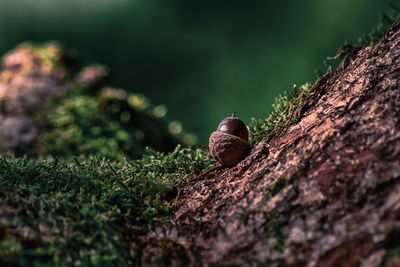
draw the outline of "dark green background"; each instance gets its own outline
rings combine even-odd
[[[333,56],[335,52],[345,41],[354,42],[379,22],[379,12],[389,10],[388,3],[397,2],[393,0],[323,0],[251,1],[205,0],[199,1],[177,0],[7,0],[0,0],[0,55],[4,53],[23,41],[59,40],[80,52],[80,57],[87,62],[98,62],[108,65],[111,70],[111,85],[142,93],[149,97],[153,103],[167,105],[170,119],[182,121],[185,128],[197,134],[201,144],[207,144],[208,134],[216,128],[220,120],[234,111],[248,124],[251,117],[264,118],[271,109],[271,104],[282,91],[290,89],[293,85],[315,80],[315,70],[327,70],[322,61],[327,56]]]

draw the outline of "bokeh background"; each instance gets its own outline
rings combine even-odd
[[[393,0],[319,0],[255,1],[211,0],[192,1],[182,0],[68,0],[61,1],[47,0],[0,0],[0,54],[2,55],[23,41],[41,42],[51,40],[58,40],[74,50],[86,63],[97,62],[107,65],[112,73],[109,83],[133,92],[143,93],[155,104],[165,104],[168,108],[168,119],[181,120],[185,129],[198,135],[198,144],[207,144],[209,133],[215,129],[220,120],[234,111],[247,123],[252,117],[265,118],[275,98],[285,90],[290,90],[294,83],[299,84],[316,81],[316,71],[326,71],[323,61],[326,57],[335,55],[336,51],[345,41],[355,43],[358,37],[372,29],[379,22],[379,13],[389,10],[389,3],[397,3]]]

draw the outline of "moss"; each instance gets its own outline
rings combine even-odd
[[[269,191],[268,196],[269,197],[275,196],[278,193],[285,187],[289,184],[290,184],[292,180],[291,178],[281,177],[283,178],[279,178],[277,182],[273,185]]]
[[[36,56],[38,57],[40,61],[44,68],[51,69],[60,69],[64,70],[65,66],[64,65],[64,55],[59,43],[55,42],[48,42],[50,43],[38,44],[34,44],[26,43],[27,45],[32,47],[35,55]]]
[[[137,157],[143,152],[144,148],[143,144],[123,127],[119,121],[112,118],[112,116],[103,111],[99,101],[95,98],[74,92],[70,92],[69,96],[62,99],[46,119],[50,125],[50,129],[43,132],[40,138],[39,146],[43,155],[49,154],[54,156],[63,157],[71,157],[75,155],[96,155],[103,156],[114,159],[120,159],[124,157]]]
[[[253,118],[249,126],[249,135],[250,143],[253,147],[264,138],[266,138],[276,132],[279,135],[283,135],[287,127],[293,119],[293,112],[295,108],[306,100],[308,96],[308,92],[311,87],[311,83],[307,83],[298,87],[294,85],[291,91],[284,93],[278,97],[273,105],[273,110],[266,119],[257,120]]]
[[[0,198],[2,203],[0,233],[0,256],[3,263],[10,264],[27,265],[31,262],[41,265],[46,263],[50,265],[127,265],[127,258],[131,261],[137,259],[134,249],[135,245],[124,238],[129,225],[138,225],[144,232],[152,228],[153,218],[167,216],[173,211],[173,207],[165,199],[165,195],[174,188],[181,188],[189,178],[209,167],[213,163],[207,153],[197,149],[182,148],[178,146],[172,153],[165,154],[148,149],[140,160],[132,161],[123,160],[112,162],[104,158],[92,157],[86,159],[82,157],[73,160],[49,159],[45,161],[37,161],[25,158],[0,158]],[[129,237],[134,240],[134,236]]]
[[[91,95],[81,89],[73,89],[58,100],[52,111],[47,114],[42,114],[41,118],[48,123],[48,127],[43,129],[39,137],[37,146],[41,155],[48,155],[70,158],[76,155],[89,155],[104,156],[111,159],[132,158],[139,158],[145,150],[145,146],[151,146],[160,151],[171,151],[179,143],[190,145],[195,142],[196,137],[184,131],[181,127],[177,130],[176,122],[169,122],[164,118],[166,111],[165,107],[151,105],[150,101],[142,95],[128,92],[121,89],[109,88],[103,88],[98,95]]]

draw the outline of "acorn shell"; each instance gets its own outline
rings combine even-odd
[[[209,142],[209,149],[210,153],[213,157],[215,159],[223,166],[229,167],[233,166],[243,159],[249,147],[249,143],[245,140],[233,135],[229,134],[225,132],[215,131],[210,135]]]

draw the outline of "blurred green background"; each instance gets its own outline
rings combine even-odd
[[[223,118],[235,111],[247,124],[252,117],[265,118],[275,98],[284,90],[289,90],[293,85],[316,80],[315,70],[325,71],[327,67],[322,64],[324,57],[335,55],[336,50],[346,41],[355,43],[357,38],[371,29],[379,20],[379,12],[386,11],[394,0],[314,0],[262,1],[204,0],[198,1],[176,0],[27,0],[0,0],[0,54],[2,55],[20,42],[58,40],[80,52],[78,56],[86,62],[98,62],[110,66],[111,76],[109,83],[133,92],[139,92],[149,97],[154,104],[165,104],[168,108],[168,118],[181,121],[186,129],[198,135],[198,143],[207,144],[209,135]]]

